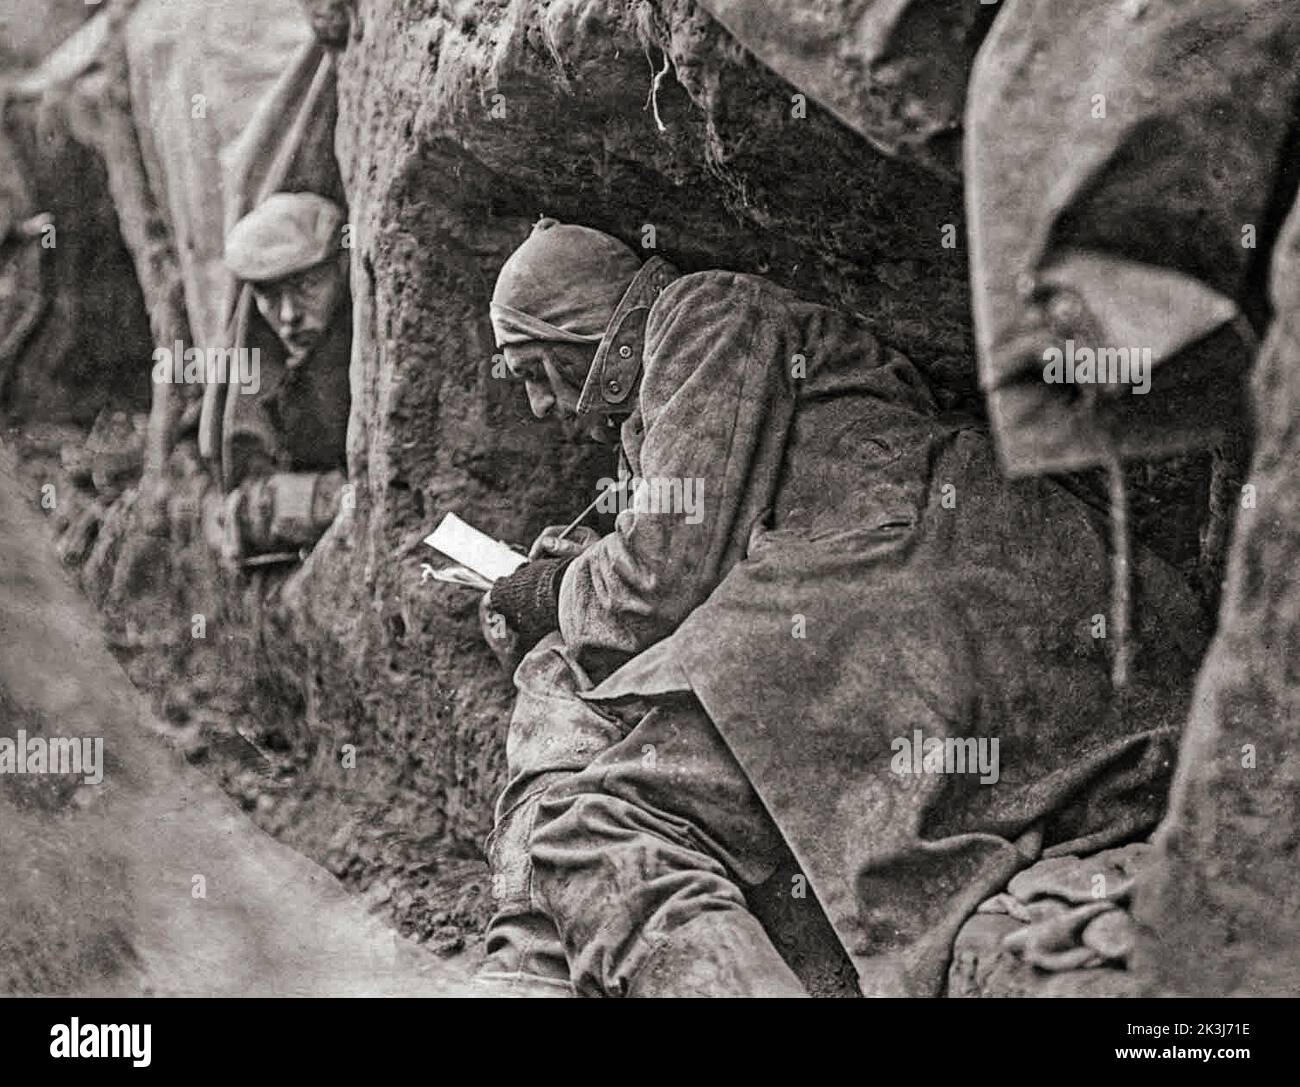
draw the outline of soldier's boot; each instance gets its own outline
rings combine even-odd
[[[549,918],[538,912],[525,908],[514,911],[507,906],[493,918],[487,933],[487,959],[473,978],[476,990],[483,996],[506,997],[569,997],[575,995],[559,934]]]
[[[702,913],[669,933],[626,988],[628,997],[807,997],[807,992],[771,942],[758,920],[744,910],[719,910]]]
[[[576,995],[558,929],[535,896],[528,842],[546,783],[561,775],[547,774],[537,776],[525,790],[524,797],[500,815],[486,845],[492,873],[492,892],[498,908],[489,925],[486,935],[487,958],[474,977],[475,988],[484,996],[523,997],[564,997]]]

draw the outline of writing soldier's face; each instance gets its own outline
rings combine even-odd
[[[279,337],[287,351],[286,366],[292,370],[303,364],[323,339],[343,288],[345,280],[344,269],[338,261],[330,260],[276,281],[254,284],[253,292],[258,310]]]
[[[502,351],[512,377],[523,382],[532,413],[537,419],[557,418],[571,437],[604,445],[615,444],[618,439],[617,418],[597,413],[581,417],[577,416],[576,407],[595,354],[596,346],[548,341],[531,341],[507,346]]]

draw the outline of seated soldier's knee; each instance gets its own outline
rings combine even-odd
[[[609,867],[610,851],[645,848],[645,842],[656,838],[675,837],[654,812],[638,804],[635,800],[599,792],[585,792],[571,779],[546,792],[540,799],[529,845],[533,862],[544,868],[574,868]]]
[[[543,798],[528,846],[537,892],[562,927],[581,928],[600,922],[612,909],[645,922],[661,914],[694,909],[703,899],[711,899],[711,906],[743,904],[743,897],[720,863],[697,847],[686,821],[644,808],[629,800],[604,794],[571,794],[561,788]]]
[[[602,794],[566,794],[561,789],[543,801],[529,847],[536,893],[560,932],[574,983],[585,994],[623,995],[655,951],[675,931],[700,916],[747,909],[743,894],[716,860],[691,846],[681,820],[668,820],[625,799]]]
[[[587,795],[565,795],[562,789],[559,796],[545,795],[538,805],[536,819],[526,846],[533,893],[563,931],[575,932],[587,928],[596,913],[605,909],[600,900],[606,899],[616,861],[612,854],[615,847],[608,830],[611,825],[605,797]]]
[[[575,794],[563,784],[539,797],[535,818],[527,844],[530,862],[538,874],[591,868],[606,863],[605,854],[621,838],[627,838],[626,821],[618,810],[626,803],[600,794]]]

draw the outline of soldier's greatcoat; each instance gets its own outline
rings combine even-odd
[[[569,565],[560,588],[559,627],[573,658],[594,684],[589,701],[692,690],[749,776],[822,902],[868,993],[937,993],[956,926],[975,906],[1039,854],[1099,846],[1152,827],[1164,801],[1174,733],[1186,707],[1186,684],[1205,642],[1200,607],[1173,568],[1138,548],[1140,644],[1135,675],[1123,700],[1111,693],[1107,638],[1095,636],[1108,599],[1105,516],[1052,482],[1001,479],[987,435],[970,419],[940,415],[919,371],[850,315],[807,302],[759,277],[708,271],[669,281],[639,275],[621,309],[648,308],[644,324],[612,322],[608,337],[630,338],[644,360],[638,408],[622,429],[631,472],[657,481],[695,481],[698,509],[633,508],[619,515],[617,529]],[[998,740],[998,780],[981,785],[978,773],[900,773],[899,744],[921,738]]]

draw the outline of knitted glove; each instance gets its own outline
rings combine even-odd
[[[568,559],[534,560],[519,567],[514,573],[495,582],[490,593],[492,608],[504,616],[510,627],[519,634],[521,647],[526,651],[548,633],[558,629],[558,600],[560,585],[564,571],[572,560]]]

